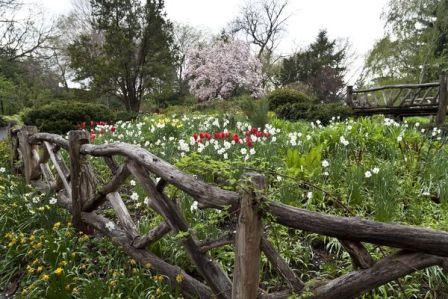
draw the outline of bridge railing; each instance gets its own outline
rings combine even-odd
[[[356,115],[364,115],[383,114],[401,117],[405,116],[436,115],[437,126],[444,123],[446,116],[448,100],[447,87],[447,80],[448,76],[442,73],[438,82],[418,84],[405,84],[389,85],[365,89],[355,90],[352,85],[347,87],[347,93],[346,102],[353,110]]]
[[[268,200],[265,178],[261,174],[250,173],[241,178],[239,192],[229,191],[204,182],[191,175],[185,173],[144,149],[134,145],[123,143],[94,145],[89,143],[89,134],[85,131],[70,131],[67,139],[58,135],[38,132],[36,127],[26,126],[11,132],[12,150],[12,166],[18,174],[22,174],[28,184],[32,184],[46,192],[54,192],[58,198],[57,204],[71,213],[74,227],[87,233],[97,231],[108,237],[126,253],[143,265],[150,265],[152,271],[165,276],[170,284],[180,289],[186,298],[287,298],[291,295],[311,291],[313,298],[350,298],[361,295],[375,288],[421,269],[437,265],[446,268],[448,264],[448,232],[365,220],[355,217],[341,217],[314,212]],[[353,260],[353,272],[318,284],[302,281],[297,271],[292,269],[269,240],[266,224],[269,220],[290,228],[337,238]],[[197,201],[201,209],[227,209],[237,226],[222,232],[222,236],[214,240],[199,240],[185,218],[179,204],[164,191],[167,185],[171,185],[189,195]],[[165,220],[147,232],[140,232],[120,193],[120,186],[131,176],[135,178],[146,192],[149,200],[145,203]],[[149,246],[170,233],[179,234],[179,250],[183,248],[201,276],[193,277],[177,266],[168,263],[148,250]],[[262,251],[278,275],[284,279],[288,288],[278,293],[268,293],[261,288],[259,266]],[[234,245],[235,263],[232,281],[208,250],[229,244]],[[110,170],[111,180],[106,184],[100,187],[94,170],[88,159],[103,159]],[[395,253],[376,261],[362,243],[365,242],[401,249]],[[106,204],[115,211],[115,218],[107,218],[103,208]],[[156,176],[161,179],[156,183]],[[118,160],[124,161],[120,166]]]

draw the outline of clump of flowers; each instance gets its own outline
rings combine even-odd
[[[228,42],[218,41],[208,45],[199,47],[192,50],[187,54],[187,65],[186,76],[189,80],[190,89],[191,93],[197,97],[199,101],[204,101],[217,98],[227,99],[234,95],[236,90],[244,89],[249,91],[253,97],[257,98],[263,96],[262,81],[262,65],[259,59],[252,54],[248,43],[237,40]]]

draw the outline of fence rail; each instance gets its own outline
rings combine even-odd
[[[123,143],[97,145],[89,144],[88,132],[82,131],[70,131],[67,140],[58,135],[37,132],[35,127],[26,126],[11,132],[12,146],[12,166],[25,177],[26,182],[57,194],[59,205],[72,213],[74,228],[88,232],[96,230],[107,236],[126,253],[143,265],[150,264],[154,271],[167,277],[172,285],[181,289],[184,296],[190,298],[286,298],[292,294],[300,294],[306,289],[311,290],[314,298],[351,298],[365,293],[374,288],[421,269],[436,265],[447,268],[448,262],[448,232],[394,224],[389,224],[350,217],[332,216],[269,201],[265,198],[266,184],[262,175],[254,173],[247,174],[241,179],[241,192],[228,191],[206,183],[181,171],[158,157],[139,147]],[[354,271],[316,286],[303,281],[274,248],[263,229],[263,218],[267,214],[276,222],[287,227],[337,238],[352,258]],[[168,184],[172,185],[188,194],[198,201],[201,208],[230,209],[237,218],[236,232],[224,232],[223,237],[216,240],[198,240],[194,234],[177,204],[163,191]],[[135,177],[149,196],[148,206],[163,217],[164,221],[145,234],[139,232],[118,190],[129,176]],[[146,249],[149,246],[171,232],[185,232],[180,243],[203,279],[192,277],[179,267],[168,263]],[[278,293],[269,294],[260,288],[259,263],[262,252],[286,283],[289,288]],[[235,245],[235,267],[232,281],[207,251],[228,244]],[[99,188],[93,168],[89,164],[88,156],[104,159],[111,172],[111,181]],[[375,261],[361,242],[389,246],[400,249],[397,253]],[[101,215],[101,207],[107,201],[115,211],[118,222],[110,226],[111,220]],[[68,167],[60,155],[62,150],[67,150],[70,162]],[[117,164],[115,156],[125,157],[125,162],[121,165]],[[179,273],[185,278],[181,281],[175,280]],[[154,175],[162,179],[157,183],[153,180]],[[49,167],[49,163],[54,164],[54,171]]]
[[[354,90],[353,86],[348,86],[346,102],[354,111],[355,115],[366,115],[383,114],[395,116],[401,118],[405,116],[436,115],[437,126],[443,124],[446,118],[448,99],[448,76],[445,74],[441,74],[439,82],[419,84],[405,84],[389,85],[367,89],[358,90]]]

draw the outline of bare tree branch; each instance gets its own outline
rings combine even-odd
[[[279,1],[275,0],[251,0],[242,7],[240,15],[231,23],[230,28],[231,33],[235,34],[240,33],[244,34],[248,41],[255,45],[259,48],[258,53],[258,57],[266,56],[270,57],[277,46],[279,41],[280,35],[285,30],[286,23],[290,16],[286,12],[288,4],[288,0],[283,0]]]

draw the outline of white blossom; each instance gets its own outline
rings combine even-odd
[[[110,221],[106,223],[105,226],[109,231],[111,231],[115,229],[115,224],[112,222]]]

